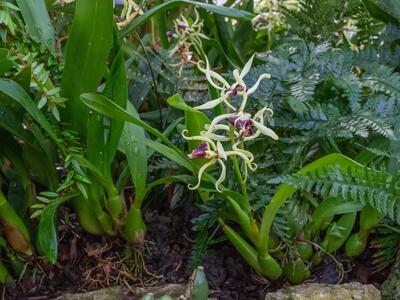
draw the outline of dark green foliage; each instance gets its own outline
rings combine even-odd
[[[317,172],[312,174],[287,176],[278,177],[270,181],[272,183],[285,183],[304,190],[311,191],[320,195],[324,198],[331,197],[339,197],[347,200],[360,202],[364,204],[368,203],[383,215],[400,224],[400,184],[399,175],[390,175],[383,169],[379,171],[365,168],[363,173],[350,169],[345,174],[338,168],[331,169],[325,169],[322,173]]]
[[[376,238],[372,242],[372,247],[376,249],[376,251],[373,256],[374,258],[373,262],[374,266],[374,272],[377,273],[390,266],[395,262],[397,254],[400,248],[400,234],[399,227],[384,227],[378,228],[376,234]]]

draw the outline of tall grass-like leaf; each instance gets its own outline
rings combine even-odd
[[[52,24],[47,10],[45,0],[16,0],[17,3],[20,9],[25,23],[28,31],[32,38],[37,41],[42,43],[48,47],[53,51],[55,51],[55,32]]]
[[[148,139],[146,141],[147,146],[166,157],[167,158],[175,162],[179,165],[185,168],[190,171],[193,171],[193,166],[189,163],[187,159],[181,158],[183,157],[179,155],[171,148],[158,142]]]
[[[144,129],[136,125],[126,122],[122,133],[119,147],[127,158],[130,171],[135,187],[135,200],[134,205],[140,209],[140,206],[144,198],[146,189],[147,175],[148,166],[147,164],[146,141]],[[128,103],[127,111],[138,118],[139,118],[138,113],[131,103]]]
[[[104,96],[93,93],[88,93],[80,95],[82,102],[90,108],[102,114],[111,118],[118,119],[124,121],[130,122],[144,129],[149,133],[160,139],[164,143],[175,151],[176,153],[189,162],[189,164],[193,165],[192,161],[178,148],[164,135],[159,131],[128,112]]]
[[[120,42],[118,29],[115,24],[114,29],[114,50],[116,53],[114,60],[107,78],[104,94],[108,97],[115,103],[124,108],[126,108],[128,96],[128,89],[126,69],[122,50],[120,48]],[[109,119],[110,127],[105,150],[105,154],[104,161],[105,159],[104,171],[106,175],[110,170],[111,165],[114,159],[124,126],[124,122],[117,119]]]
[[[78,131],[82,136],[86,136],[86,129],[88,117],[88,109],[82,103],[79,98],[81,94],[88,92],[95,92],[105,72],[107,63],[108,56],[112,41],[113,19],[113,0],[77,0],[75,4],[75,14],[73,23],[69,35],[67,46],[65,61],[65,66],[61,86],[61,94],[70,100],[66,103],[66,108],[63,112],[63,120],[71,123],[74,129]]]
[[[219,6],[211,4],[196,1],[184,0],[171,0],[156,6],[146,12],[142,15],[138,17],[121,31],[121,36],[125,36],[132,31],[152,17],[154,15],[164,10],[173,8],[177,6],[184,5],[191,5],[199,7],[213,13],[221,15],[227,17],[239,19],[250,20],[254,15],[246,11],[236,9],[227,7]]]

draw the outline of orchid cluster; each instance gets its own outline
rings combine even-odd
[[[208,37],[201,33],[203,25],[203,21],[201,20],[198,12],[195,7],[195,19],[193,22],[189,22],[182,14],[179,19],[174,20],[174,31],[167,32],[167,37],[177,39],[177,43],[169,52],[169,56],[172,57],[175,53],[179,53],[180,58],[180,62],[170,66],[175,67],[180,67],[179,75],[181,73],[184,65],[191,63],[192,64],[196,64],[196,62],[192,60],[193,56],[192,47],[193,47],[197,50],[201,49],[202,45],[202,39],[208,39]]]
[[[143,14],[143,12],[139,6],[132,0],[116,0],[113,5],[119,5],[122,1],[123,7],[123,8],[119,17],[119,22],[117,22],[117,27],[121,28],[127,25],[140,14]]]
[[[254,54],[243,68],[241,72],[237,69],[233,70],[233,75],[235,82],[231,84],[219,74],[211,70],[207,58],[205,68],[202,66],[203,62],[198,63],[199,70],[205,74],[209,84],[219,91],[219,98],[209,101],[204,104],[193,108],[200,110],[211,109],[222,103],[226,108],[226,113],[218,116],[213,119],[210,124],[205,125],[205,130],[201,132],[199,136],[187,136],[188,130],[181,133],[186,140],[197,141],[201,142],[199,146],[193,150],[189,157],[193,159],[197,159],[201,158],[210,159],[200,169],[198,173],[198,181],[195,186],[189,185],[189,189],[196,189],[200,186],[203,173],[210,167],[218,162],[221,167],[221,174],[215,185],[216,189],[220,191],[219,187],[226,177],[226,168],[225,163],[229,157],[239,157],[243,161],[245,181],[247,178],[248,169],[254,171],[258,167],[254,162],[254,155],[249,151],[243,149],[244,143],[255,139],[262,134],[277,140],[278,137],[274,131],[264,125],[264,119],[265,113],[273,114],[272,110],[266,107],[256,112],[253,116],[245,111],[246,106],[249,95],[255,92],[263,79],[270,78],[270,74],[262,74],[252,87],[248,87],[243,79],[250,70],[254,58]],[[232,105],[230,100],[233,96],[237,96],[241,97],[241,105],[237,108]],[[226,142],[230,142],[231,146],[231,150],[226,151],[222,145]]]

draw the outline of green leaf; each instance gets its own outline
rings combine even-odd
[[[43,211],[41,217],[38,230],[37,243],[38,241],[38,247],[52,264],[56,263],[58,251],[57,231],[56,228],[56,215],[58,207],[63,203],[69,199],[79,195],[75,193],[66,196],[58,198],[48,205],[46,207]]]
[[[187,184],[195,182],[195,178],[193,176],[189,175],[183,175],[185,174],[181,175],[169,176],[163,177],[147,185],[146,192],[146,193],[150,191],[153,188],[158,185],[170,183],[175,182],[181,182]]]
[[[363,0],[363,2],[365,6],[371,15],[373,17],[386,23],[392,22],[397,23],[395,22],[399,22],[399,19],[395,17],[392,13],[386,10],[382,6],[377,4],[376,1],[372,0]]]
[[[50,19],[44,0],[16,0],[17,3],[20,9],[25,23],[28,31],[32,38],[37,41],[42,43],[48,47],[53,51],[55,51],[55,32]]]
[[[13,63],[9,58],[9,50],[7,49],[0,48],[0,75],[1,75],[11,69],[13,65]]]
[[[62,113],[64,121],[71,123],[74,129],[79,132],[82,136],[86,135],[86,131],[88,116],[88,109],[81,102],[79,98],[81,94],[89,92],[95,92],[105,72],[110,48],[112,41],[113,19],[113,0],[77,0],[75,4],[75,14],[73,23],[69,35],[66,52],[65,65],[61,86],[61,95],[69,99],[66,104],[66,107]]]
[[[168,104],[176,109],[184,111],[185,115],[185,124],[188,131],[188,136],[195,136],[200,135],[200,132],[204,130],[204,125],[212,123],[205,114],[187,105],[183,99],[180,95],[176,94],[167,100]],[[200,142],[196,141],[189,141],[189,150],[192,151],[196,147],[197,147]]]
[[[116,104],[124,108],[127,106],[128,92],[128,87],[126,69],[123,54],[120,48],[119,33],[115,24],[114,29],[114,50],[117,53],[107,78],[104,94],[110,98]],[[105,153],[105,172],[109,172],[110,168],[115,156],[119,142],[124,126],[124,122],[117,119],[110,119],[110,126]]]
[[[0,91],[8,96],[13,99],[21,105],[26,111],[46,132],[49,136],[56,144],[60,145],[57,135],[54,131],[51,125],[48,121],[44,114],[40,111],[24,89],[12,80],[4,79],[0,79]]]
[[[345,202],[338,205],[334,205],[338,203],[333,202],[332,200],[332,205],[327,204],[327,205],[322,212],[317,215],[317,216],[313,215],[313,222],[317,222],[326,218],[328,218],[337,214],[340,214],[351,213],[359,211],[364,207],[363,203],[354,202],[350,201],[351,202]]]
[[[175,162],[179,165],[183,167],[192,172],[194,170],[192,165],[188,159],[184,159],[181,155],[178,155],[175,150],[167,146],[152,140],[148,139],[146,141],[147,146],[171,160]]]
[[[271,226],[278,210],[298,189],[288,184],[282,184],[278,188],[271,201],[265,209],[261,226],[258,247],[260,253],[268,253],[268,240]],[[341,170],[346,171],[349,167],[354,172],[361,170],[361,173],[364,169],[363,166],[355,161],[339,153],[334,153],[325,156],[311,163],[299,170],[296,174],[301,175],[305,175],[309,173],[320,172],[327,168],[338,166]]]
[[[146,12],[142,15],[136,18],[127,26],[121,31],[121,36],[123,37],[141,25],[149,19],[154,15],[164,10],[172,8],[177,6],[184,5],[193,5],[198,7],[220,15],[232,18],[238,19],[251,20],[254,15],[250,13],[245,11],[232,8],[205,3],[196,1],[184,0],[172,0],[156,6]]]
[[[89,93],[85,94],[82,94],[81,97],[82,102],[92,109],[106,116],[124,121],[130,122],[144,129],[151,134],[158,138],[167,145],[171,148],[179,155],[184,159],[188,161],[189,164],[194,165],[182,151],[178,148],[164,135],[156,129],[141,120],[135,116],[131,114],[107,98],[103,96],[93,93]]]
[[[135,187],[135,200],[134,205],[139,209],[145,195],[148,168],[147,161],[147,149],[145,141],[145,133],[144,129],[136,125],[126,122],[121,137],[119,147],[127,158],[130,171]],[[131,103],[128,103],[127,111],[131,114],[139,118],[137,111]]]
[[[23,141],[29,144],[33,145],[34,141],[32,135],[29,134],[23,127],[21,122],[17,116],[11,108],[1,103],[0,104],[0,127],[4,129],[13,135],[17,137]]]

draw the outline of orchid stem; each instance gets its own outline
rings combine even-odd
[[[242,194],[246,200],[246,204],[248,208],[249,206],[249,200],[247,191],[247,187],[245,181],[244,181],[241,173],[239,164],[236,156],[233,155],[231,158],[232,158],[234,170],[239,183],[241,188]],[[230,135],[232,144],[236,143],[235,142],[234,128],[231,125]]]

